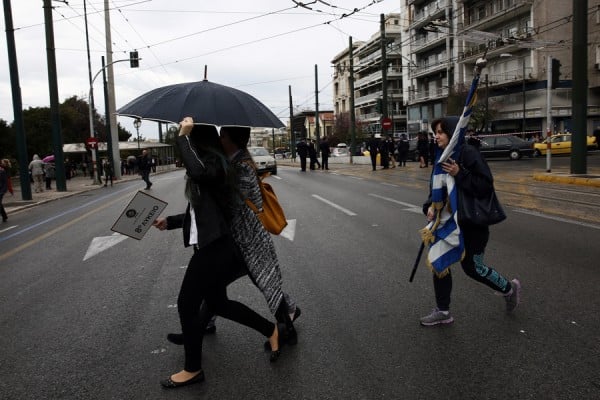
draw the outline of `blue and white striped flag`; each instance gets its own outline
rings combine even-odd
[[[441,278],[448,273],[448,268],[453,264],[461,261],[464,255],[464,245],[463,236],[460,230],[457,217],[458,194],[453,177],[442,170],[441,163],[451,158],[456,160],[465,140],[465,133],[476,99],[476,92],[479,82],[480,71],[479,64],[475,69],[474,76],[461,117],[446,117],[447,125],[455,127],[452,137],[443,152],[437,147],[434,166],[431,181],[431,195],[432,205],[436,213],[435,218],[420,231],[424,243],[430,246],[427,259],[427,265]]]

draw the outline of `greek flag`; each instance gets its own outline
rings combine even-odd
[[[476,92],[479,81],[480,71],[476,68],[471,87],[469,91],[463,112],[460,118],[454,116],[444,118],[449,127],[455,127],[451,139],[443,152],[437,147],[435,161],[431,179],[431,195],[432,205],[435,211],[435,218],[420,231],[424,243],[429,246],[427,264],[438,277],[442,277],[448,273],[448,268],[453,264],[461,261],[464,256],[464,243],[463,236],[458,225],[457,215],[458,195],[456,185],[453,177],[443,171],[441,163],[451,158],[456,160],[465,141],[465,134],[471,113],[476,100]]]

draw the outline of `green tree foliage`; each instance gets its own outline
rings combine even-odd
[[[42,157],[53,153],[53,146],[51,114],[49,107],[31,107],[23,111],[23,122],[27,146],[27,154],[30,159],[35,153]],[[89,107],[87,101],[76,96],[72,96],[59,105],[59,112],[61,127],[61,134],[63,143],[84,143],[89,136]],[[13,159],[16,155],[16,134],[14,130],[14,124],[8,125],[6,121],[0,120],[0,156]],[[108,130],[104,119],[94,109],[93,116],[95,132],[100,141],[106,141]],[[119,141],[126,141],[133,135],[118,123],[118,133]]]

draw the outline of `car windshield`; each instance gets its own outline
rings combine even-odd
[[[268,151],[264,148],[249,148],[249,151],[252,156],[267,156],[269,155]]]

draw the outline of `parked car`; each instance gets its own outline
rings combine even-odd
[[[524,156],[532,157],[534,151],[533,142],[529,142],[515,136],[509,135],[501,135],[495,136],[493,135],[477,136],[481,143],[480,148],[481,153],[487,158],[500,157],[507,157],[513,160],[517,160]]]
[[[270,154],[266,148],[262,147],[249,147],[248,150],[252,156],[253,160],[256,165],[258,174],[260,175],[266,172],[270,172],[273,176],[277,174],[277,164],[275,158]]]
[[[551,136],[551,154],[570,154],[572,145],[572,134],[568,133],[569,134],[557,134]],[[547,144],[544,140],[543,142],[535,143],[534,148],[535,155],[538,156],[545,155],[547,151]],[[587,136],[587,150],[593,150],[598,148],[598,143],[596,143],[596,137],[592,136]]]
[[[349,156],[349,151],[348,147],[346,143],[338,143],[338,145],[332,149],[331,156],[334,157]]]

